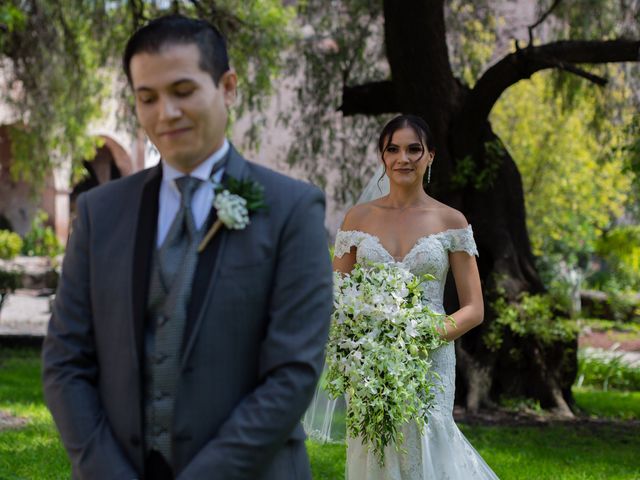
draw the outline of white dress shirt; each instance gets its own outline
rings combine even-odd
[[[162,158],[162,180],[159,193],[159,204],[157,230],[157,248],[161,246],[180,207],[180,192],[174,180],[186,174],[174,168]],[[215,164],[223,159],[229,150],[229,143],[225,137],[223,146],[209,157],[189,174],[203,181],[194,193],[191,205],[196,227],[200,230],[206,220],[211,209],[213,200],[215,196],[214,185],[209,179],[210,172]],[[224,172],[224,167],[215,172],[213,179],[215,183],[220,183]]]

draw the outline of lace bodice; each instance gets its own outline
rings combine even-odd
[[[378,237],[365,232],[355,230],[339,231],[336,236],[334,256],[341,257],[350,251],[352,247],[356,247],[356,258],[359,263],[364,260],[383,263],[398,263],[417,275],[428,274],[434,275],[435,279],[424,284],[425,294],[426,299],[434,310],[443,313],[442,302],[444,287],[449,266],[449,252],[463,251],[471,255],[478,255],[471,224],[464,228],[446,230],[438,233],[420,237],[402,260],[398,261],[385,249]]]

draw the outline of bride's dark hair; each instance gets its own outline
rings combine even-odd
[[[383,154],[394,134],[397,130],[408,127],[411,128],[426,145],[428,151],[432,151],[435,149],[433,136],[430,128],[424,119],[418,116],[409,114],[403,114],[394,118],[384,126],[380,134],[378,142],[378,148],[381,154]]]
[[[384,164],[384,153],[390,142],[395,132],[400,129],[408,127],[412,129],[420,139],[423,150],[434,151],[435,148],[433,135],[430,128],[424,119],[418,116],[410,114],[403,114],[394,118],[383,127],[378,140],[378,149],[383,159],[383,163],[384,169],[382,175],[378,181],[380,182],[386,173],[386,164]],[[426,149],[424,148],[426,143]]]

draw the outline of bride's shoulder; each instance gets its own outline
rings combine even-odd
[[[342,231],[353,230],[362,230],[364,224],[366,224],[366,219],[370,216],[372,209],[372,202],[368,202],[366,203],[358,204],[349,209],[345,215],[341,229]]]
[[[469,224],[464,214],[456,209],[434,199],[436,209],[434,209],[437,213],[439,222],[442,226],[442,230],[453,230],[466,228]]]

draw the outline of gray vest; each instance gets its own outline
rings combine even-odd
[[[171,451],[174,403],[180,366],[180,352],[186,319],[186,315],[174,315],[175,305],[169,305],[169,291],[162,278],[158,262],[158,254],[154,249],[151,270],[147,309],[147,318],[145,334],[145,399],[144,404],[145,410],[144,425],[146,453],[154,449],[163,454],[168,463],[173,464]],[[172,334],[167,337],[161,330],[170,326]]]
[[[197,247],[204,234],[204,227],[197,231],[191,212],[190,203],[194,191],[202,181],[184,176],[175,180],[181,194],[181,207],[174,220],[160,250],[154,250],[152,258],[145,331],[144,402],[144,418],[145,448],[147,453],[152,450],[158,451],[171,466],[173,463],[172,448],[174,409],[178,383],[180,376],[181,351],[192,284],[198,261]],[[229,155],[212,167],[211,175],[224,166]]]

